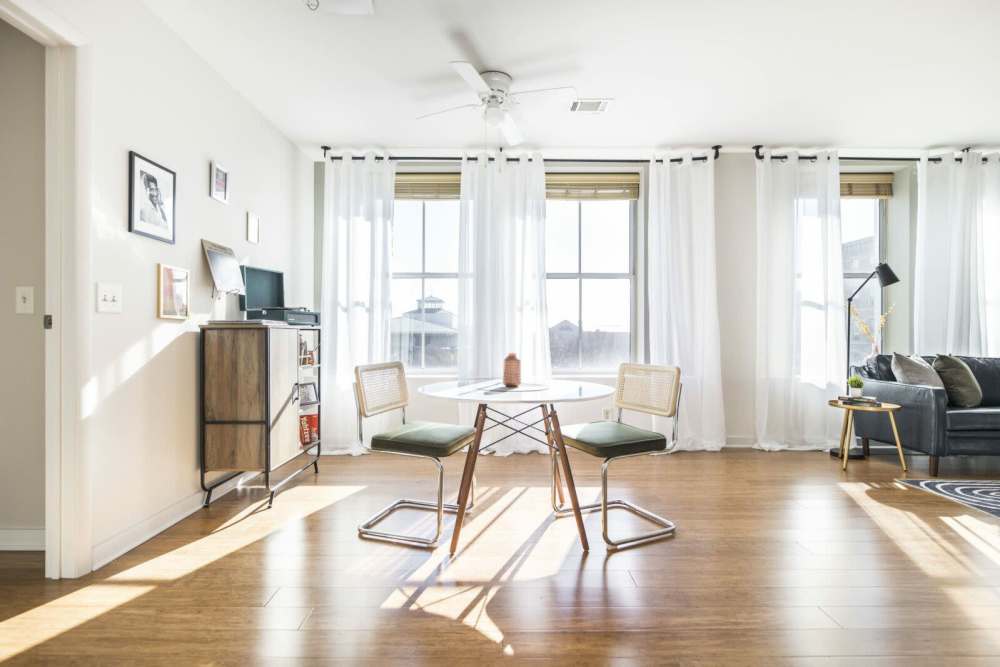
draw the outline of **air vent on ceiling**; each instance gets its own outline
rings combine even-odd
[[[374,14],[374,0],[304,0],[305,7],[312,11],[342,15],[352,15],[357,16]]]
[[[571,112],[575,112],[595,114],[602,113],[606,111],[611,100],[606,98],[582,98],[573,101],[570,108]]]

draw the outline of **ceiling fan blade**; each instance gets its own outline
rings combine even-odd
[[[511,114],[506,111],[503,121],[499,124],[498,128],[508,146],[516,146],[522,143],[524,139]]]
[[[467,104],[453,107],[423,115],[416,117],[416,120],[419,120],[443,114],[462,109],[469,108],[477,108],[481,106],[480,104]]]
[[[479,95],[488,95],[491,91],[490,87],[472,64],[464,61],[452,61],[450,64],[458,75]]]
[[[573,91],[574,95],[576,95],[576,88],[573,86],[560,86],[562,87],[557,87],[534,89],[522,91],[511,92],[509,96],[516,97],[527,95],[563,91]]]

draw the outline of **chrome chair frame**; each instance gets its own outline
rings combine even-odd
[[[444,502],[444,467],[440,458],[409,453],[375,450],[366,447],[370,453],[389,454],[433,461],[437,469],[437,497],[436,502],[403,498],[397,500],[382,509],[358,526],[358,536],[363,538],[383,541],[420,548],[437,548],[442,533],[444,512],[458,513],[458,504]],[[436,529],[433,537],[427,538],[412,535],[374,530],[375,526],[398,509],[412,509],[436,512]],[[363,413],[359,396],[360,388],[356,381],[354,385],[355,400],[358,411],[358,440],[364,447],[363,421],[365,417]],[[471,512],[475,505],[476,480],[473,478],[469,505],[466,511]],[[406,424],[406,408],[404,404],[401,408],[402,424]],[[381,414],[387,411],[372,414]]]
[[[609,552],[637,546],[675,535],[677,525],[672,521],[634,504],[622,499],[608,500],[608,469],[612,461],[651,455],[659,455],[671,452],[676,447],[680,397],[683,386],[679,384],[672,422],[672,435],[670,445],[661,451],[630,454],[604,458],[602,465],[602,484],[600,501],[580,506],[580,511],[586,513],[600,511],[602,522],[602,536]],[[608,509],[624,509],[662,528],[617,540],[612,539],[609,534]],[[558,453],[553,452],[551,458],[552,464],[551,487],[551,500],[553,511],[557,518],[574,515],[572,509],[564,507],[561,498],[561,482],[558,476]],[[619,406],[617,420],[622,423],[623,409]],[[557,491],[560,497],[557,502]]]

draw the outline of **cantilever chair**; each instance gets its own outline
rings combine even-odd
[[[436,502],[406,499],[399,499],[377,513],[358,527],[359,536],[411,546],[430,548],[436,547],[442,531],[444,511],[458,512],[458,505],[443,502],[444,470],[440,459],[459,451],[473,440],[475,431],[472,427],[430,422],[406,423],[406,407],[409,399],[403,364],[398,361],[356,367],[354,388],[358,411],[358,438],[363,443],[363,422],[365,418],[399,409],[402,413],[402,425],[397,429],[371,436],[370,450],[432,460],[436,466],[438,473]],[[436,511],[436,532],[432,538],[378,531],[373,528],[396,510],[404,508]],[[469,509],[474,505],[475,485],[474,479]]]
[[[635,546],[673,535],[676,527],[673,522],[624,500],[608,500],[608,468],[612,461],[649,454],[669,452],[667,438],[659,433],[638,428],[622,423],[623,410],[627,409],[670,418],[673,422],[670,449],[676,446],[678,410],[681,388],[679,368],[636,364],[622,364],[619,368],[615,404],[618,413],[616,421],[603,421],[565,426],[561,430],[565,444],[578,450],[604,459],[602,470],[601,502],[581,506],[582,512],[601,511],[603,537],[609,551]],[[624,509],[662,527],[654,531],[614,540],[610,538],[608,527],[608,508]],[[570,515],[572,510],[556,502],[556,489],[560,483],[554,467],[552,479],[552,504],[557,517]]]

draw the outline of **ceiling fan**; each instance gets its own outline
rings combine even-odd
[[[485,122],[499,131],[507,145],[515,146],[523,142],[523,136],[517,126],[511,113],[512,107],[517,106],[520,96],[569,90],[575,91],[574,86],[564,86],[518,91],[511,91],[513,80],[510,75],[502,71],[488,70],[480,72],[471,63],[463,61],[454,61],[449,63],[455,71],[470,87],[478,98],[480,102],[461,105],[419,116],[417,120],[439,115],[466,108],[481,108]]]

